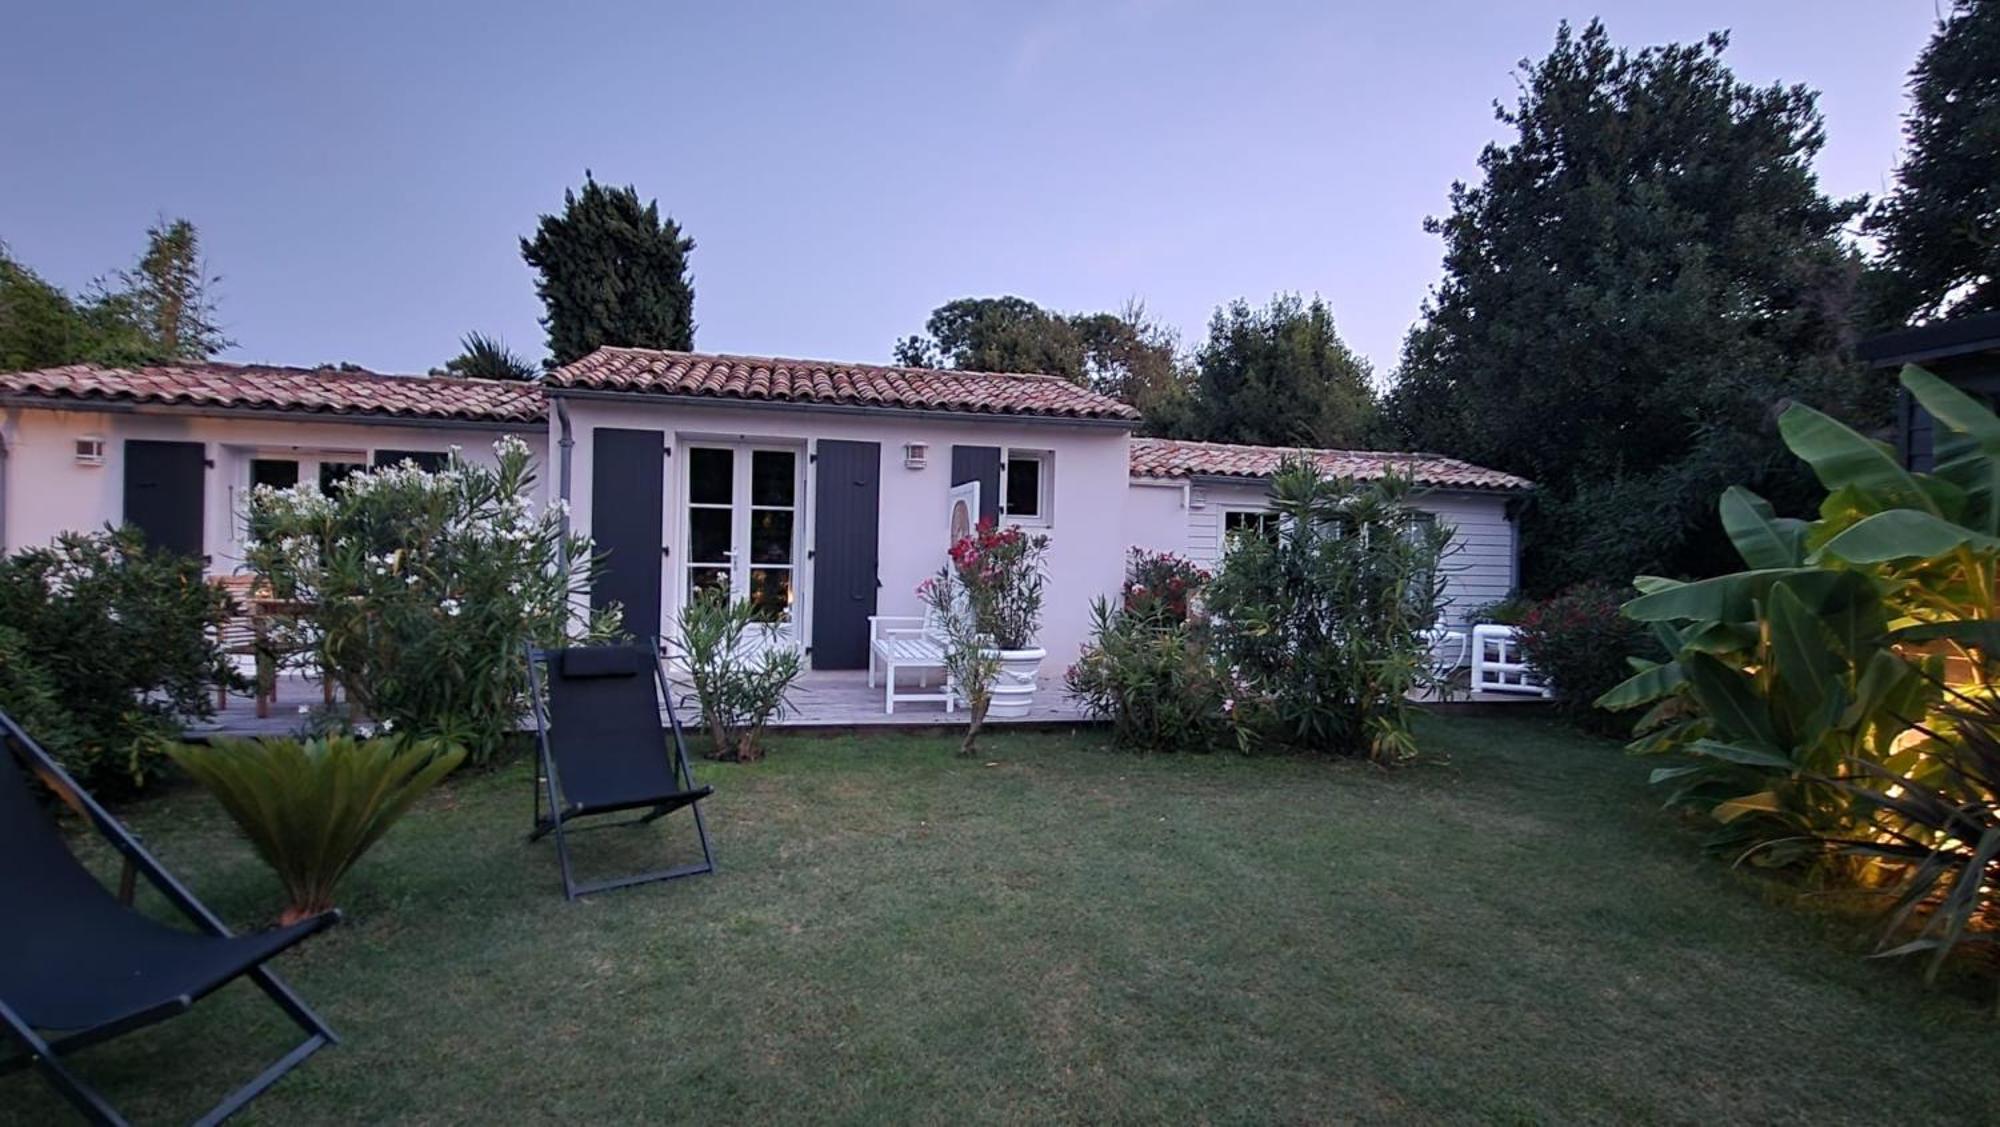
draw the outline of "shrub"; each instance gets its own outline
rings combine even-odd
[[[188,556],[145,549],[138,531],[128,528],[89,534],[65,534],[50,546],[24,549],[0,564],[0,701],[85,787],[115,791],[142,788],[159,768],[165,749],[179,738],[186,719],[212,717],[215,686],[246,687],[215,639],[231,608],[226,593],[203,580],[201,564]]]
[[[562,534],[560,508],[532,511],[533,468],[526,444],[510,435],[496,443],[497,465],[471,465],[455,454],[447,468],[432,474],[407,463],[350,477],[326,497],[307,483],[285,491],[262,487],[251,496],[248,563],[276,597],[303,608],[275,624],[280,644],[329,668],[357,709],[416,738],[434,738],[466,748],[473,762],[489,760],[519,722],[527,686],[523,648],[528,641],[551,646],[609,636],[618,629],[615,607],[586,624],[575,623],[571,608],[588,590],[592,557],[588,540]]]
[[[1395,477],[1365,484],[1324,477],[1311,463],[1289,459],[1272,479],[1271,503],[1282,524],[1276,540],[1248,536],[1233,538],[1207,597],[1220,656],[1245,688],[1236,698],[1238,708],[1254,707],[1261,718],[1256,738],[1297,749],[1367,757],[1379,763],[1405,762],[1416,755],[1407,696],[1429,677],[1430,651],[1424,632],[1436,623],[1443,590],[1442,560],[1450,544],[1450,530],[1423,520],[1406,502],[1410,484]]]
[[[1170,553],[1155,553],[1135,547],[1130,552],[1118,610],[1121,614],[1160,624],[1180,624],[1189,621],[1195,599],[1211,578],[1210,572],[1191,561]]]
[[[1536,604],[1533,600],[1518,594],[1510,594],[1502,598],[1469,608],[1465,613],[1465,620],[1469,625],[1488,624],[1517,626]]]
[[[747,600],[730,601],[725,590],[702,590],[680,613],[678,645],[686,662],[711,743],[709,758],[746,762],[762,758],[762,735],[768,724],[786,713],[788,691],[803,669],[800,651],[787,645],[746,646],[744,634],[760,621],[756,608]]]
[[[975,752],[977,738],[990,708],[993,687],[1002,671],[1000,653],[990,645],[989,637],[980,627],[972,608],[971,596],[956,566],[949,564],[918,586],[917,594],[931,612],[933,622],[945,641],[944,672],[953,692],[964,699],[968,708],[968,725],[958,753],[967,757]]]
[[[1632,675],[1627,661],[1648,649],[1645,628],[1620,613],[1625,595],[1605,583],[1589,583],[1576,586],[1550,599],[1531,605],[1516,627],[1527,660],[1555,690],[1558,707],[1575,722],[1594,731],[1613,733],[1625,726],[1619,717],[1596,706],[1597,698]]]
[[[951,545],[948,564],[965,593],[976,628],[1003,650],[1018,650],[1032,647],[1039,629],[1046,575],[1044,557],[1050,541],[1048,535],[1029,535],[1016,526],[1000,529],[988,518],[974,532]]]
[[[1142,602],[1140,611],[1114,609],[1100,598],[1092,606],[1092,637],[1066,675],[1067,690],[1090,714],[1110,720],[1114,741],[1123,747],[1146,752],[1207,751],[1238,744],[1238,730],[1231,720],[1235,705],[1232,685],[1215,657],[1200,624],[1157,615],[1158,601]]]
[[[286,889],[287,902],[279,921],[283,925],[333,909],[335,886],[369,848],[423,795],[459,764],[466,754],[462,748],[404,739],[359,740],[339,736],[322,739],[217,740],[207,746],[182,746],[169,751],[176,763],[214,795]]]

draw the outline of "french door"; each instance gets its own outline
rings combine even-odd
[[[788,448],[687,444],[687,472],[683,598],[692,599],[698,592],[719,588],[735,598],[747,598],[760,621],[799,641],[795,609],[798,587],[801,485],[800,452]]]

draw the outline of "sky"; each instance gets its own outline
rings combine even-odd
[[[1817,170],[1830,195],[1883,192],[1899,157],[1907,72],[1936,23],[1934,0],[1649,0],[1345,3],[1041,2],[713,3],[30,3],[12,0],[0,40],[0,236],[15,257],[71,290],[135,260],[155,218],[188,217],[201,230],[234,360],[421,372],[450,358],[466,331],[494,333],[533,358],[544,354],[539,302],[517,242],[585,176],[638,187],[691,235],[699,350],[879,362],[944,300],[1015,293],[1061,311],[1114,310],[1133,297],[1193,343],[1218,303],[1291,291],[1327,298],[1344,338],[1385,374],[1440,272],[1441,245],[1422,220],[1445,212],[1452,180],[1476,177],[1479,148],[1504,135],[1491,103],[1515,100],[1519,60],[1547,54],[1559,21],[1603,17],[1614,41],[1633,48],[1731,30],[1730,64],[1743,79],[1817,88],[1829,138]]]

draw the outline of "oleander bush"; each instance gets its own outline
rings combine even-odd
[[[524,715],[527,685],[524,645],[573,645],[618,634],[616,607],[581,623],[572,611],[588,591],[594,560],[588,539],[564,533],[560,504],[536,511],[532,459],[525,443],[510,435],[495,443],[496,463],[471,464],[455,453],[445,469],[430,473],[409,463],[352,476],[324,496],[308,482],[289,489],[258,488],[250,501],[248,563],[276,598],[297,608],[278,617],[274,632],[281,649],[332,672],[355,709],[412,737],[464,748],[473,763],[490,760]]]
[[[1593,582],[1574,586],[1549,599],[1534,603],[1521,616],[1515,628],[1528,663],[1554,688],[1556,704],[1566,717],[1588,730],[1614,735],[1629,728],[1629,721],[1597,706],[1597,699],[1631,675],[1629,659],[1655,653],[1646,629],[1620,612],[1629,593],[1606,584]]]
[[[788,693],[803,670],[803,658],[797,647],[781,643],[757,644],[751,633],[763,627],[757,609],[746,599],[730,600],[725,590],[711,589],[699,592],[681,611],[676,643],[688,669],[710,741],[709,758],[747,763],[763,757],[763,735],[770,722],[782,718],[788,708]]]
[[[212,717],[216,687],[248,688],[219,645],[218,634],[231,609],[227,594],[204,580],[201,563],[191,557],[148,549],[136,529],[64,534],[50,545],[23,549],[0,562],[0,704],[84,786],[113,793],[139,789],[153,779],[187,720]]]
[[[1281,520],[1277,538],[1233,537],[1205,600],[1212,612],[1217,655],[1241,690],[1234,698],[1243,715],[1260,717],[1256,741],[1301,751],[1363,757],[1382,764],[1406,763],[1417,755],[1409,696],[1431,677],[1428,631],[1438,622],[1451,530],[1420,518],[1409,502],[1411,483],[1396,476],[1366,483],[1326,477],[1310,461],[1288,460],[1272,478],[1270,504]]]

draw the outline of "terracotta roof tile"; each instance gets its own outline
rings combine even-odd
[[[806,404],[825,404],[986,414],[1135,421],[1139,413],[1127,404],[1053,376],[922,369],[832,362],[605,347],[552,373],[547,382],[554,388]]]
[[[333,416],[399,417],[532,425],[546,418],[545,397],[536,384],[437,377],[390,376],[369,372],[214,363],[123,368],[81,365],[0,374],[0,396],[34,396],[77,401],[158,404],[202,408],[269,410]]]
[[[1518,491],[1533,487],[1524,478],[1434,454],[1331,450],[1226,444],[1136,437],[1131,442],[1130,463],[1133,476],[1164,478],[1200,476],[1268,478],[1287,456],[1302,455],[1313,459],[1328,475],[1366,480],[1381,478],[1393,470],[1412,478],[1419,485],[1435,488]]]

